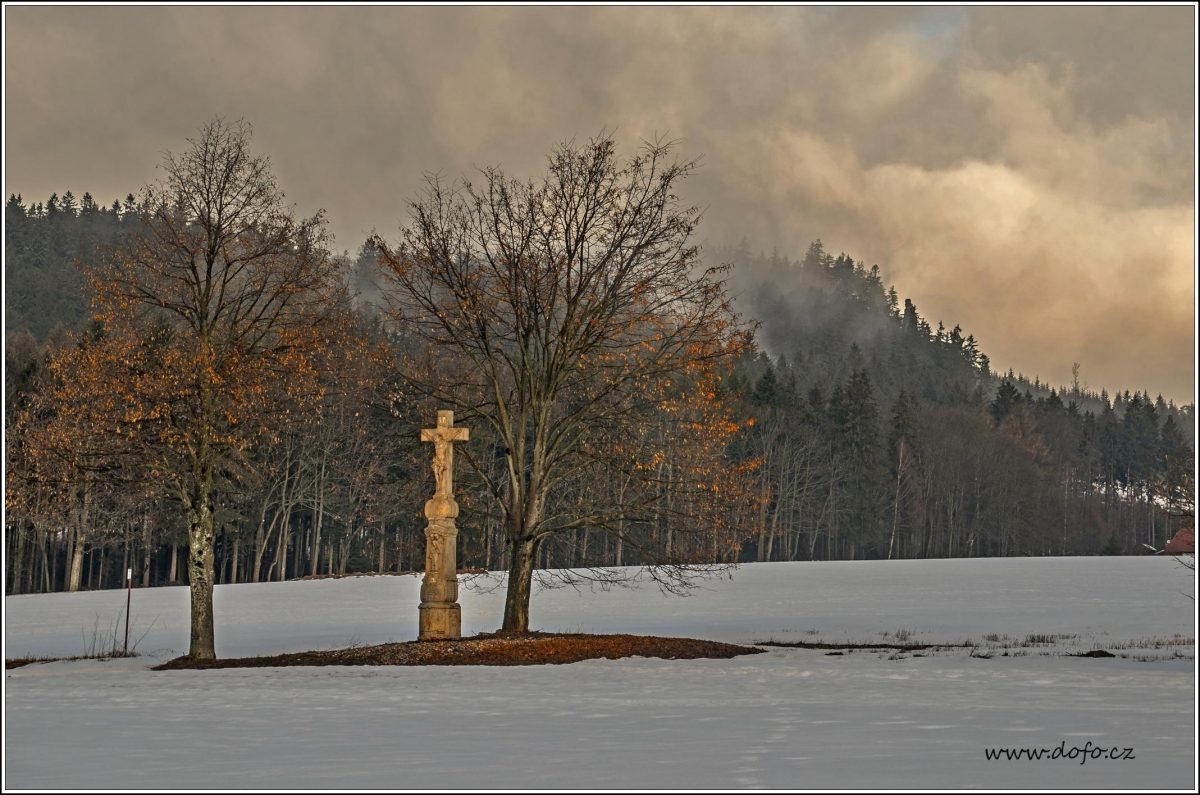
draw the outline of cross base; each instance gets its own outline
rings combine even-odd
[[[456,603],[421,603],[419,607],[419,640],[461,640],[461,612],[460,605]]]

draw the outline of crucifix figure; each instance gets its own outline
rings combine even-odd
[[[435,444],[432,466],[436,484],[434,496],[425,503],[424,511],[427,519],[426,536],[425,576],[421,588],[419,640],[457,639],[461,637],[460,607],[457,602],[458,589],[456,571],[456,543],[457,531],[454,520],[458,513],[458,506],[453,496],[453,443],[469,440],[469,429],[453,426],[453,411],[438,410],[437,427],[421,430],[421,441]]]

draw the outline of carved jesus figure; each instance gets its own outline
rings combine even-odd
[[[435,495],[443,497],[451,497],[452,475],[453,468],[452,463],[453,451],[452,444],[448,441],[436,440],[432,464],[433,473],[435,478]]]
[[[421,440],[434,443],[434,451],[432,468],[435,479],[435,498],[453,501],[453,443],[468,440],[468,429],[453,427],[453,411],[438,410],[437,428],[421,430]]]

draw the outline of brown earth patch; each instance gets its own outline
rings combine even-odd
[[[932,649],[961,648],[969,648],[971,644],[963,643],[928,644],[886,643],[839,643],[800,641],[788,642],[769,640],[754,643],[758,646],[811,649],[853,650],[857,649],[870,650],[920,651]]]
[[[113,653],[103,654],[96,654],[78,655],[66,657],[37,657],[5,658],[5,669],[9,670],[35,664],[64,661],[75,661],[87,659],[101,661],[106,661],[117,658],[135,657],[140,656],[135,652],[127,652],[118,651]]]
[[[762,649],[697,639],[631,635],[560,634],[535,632],[521,635],[485,634],[454,641],[415,641],[324,651],[314,651],[259,657],[202,660],[180,657],[158,666],[154,670],[341,665],[521,665],[562,664],[597,658],[614,659],[635,656],[671,659],[731,658],[740,655],[763,653]]]

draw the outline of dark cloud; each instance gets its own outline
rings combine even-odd
[[[255,125],[257,146],[272,157],[281,183],[303,212],[325,206],[341,247],[354,249],[372,227],[389,234],[399,225],[425,171],[457,175],[494,163],[514,172],[537,173],[554,143],[612,129],[627,147],[658,133],[680,139],[683,156],[703,156],[704,166],[688,185],[689,197],[706,207],[703,238],[801,254],[812,237],[883,267],[902,294],[912,295],[925,315],[973,330],[995,363],[1065,383],[1075,360],[1092,387],[1146,387],[1183,401],[1193,399],[1194,9],[1190,7],[884,7],[663,8],[401,7],[22,7],[6,7],[6,189],[38,197],[69,188],[110,200],[155,177],[154,163],[215,114],[246,118]]]

